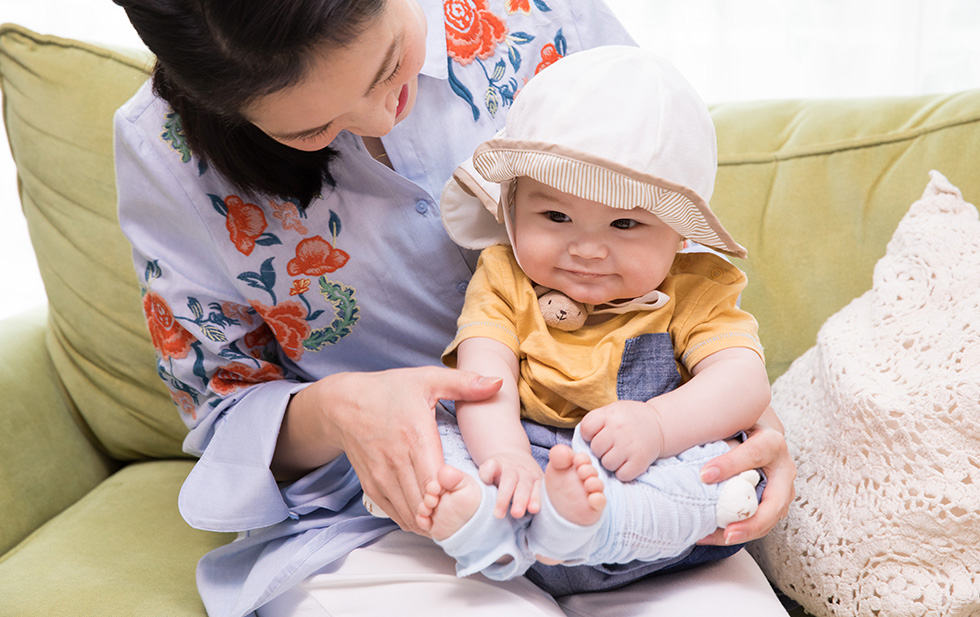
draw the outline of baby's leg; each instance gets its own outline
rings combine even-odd
[[[444,465],[438,472],[435,480],[429,482],[417,511],[416,518],[418,524],[436,540],[444,540],[454,534],[473,517],[481,503],[482,492],[477,480],[455,467]]]

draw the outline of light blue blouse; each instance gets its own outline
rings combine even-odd
[[[178,120],[147,84],[115,114],[116,164],[120,223],[131,243],[159,372],[190,431],[183,448],[200,458],[182,487],[178,507],[189,524],[198,529],[239,532],[237,540],[206,555],[198,566],[198,585],[210,616],[242,616],[357,547],[395,528],[390,521],[369,516],[361,504],[358,480],[344,456],[289,485],[277,485],[269,468],[288,398],[309,383],[338,371],[374,371],[407,366],[436,365],[451,337],[477,255],[454,246],[441,225],[437,198],[456,165],[500,128],[513,98],[536,70],[563,55],[602,44],[633,44],[629,35],[599,0],[420,0],[428,20],[427,55],[413,112],[382,139],[396,172],[370,158],[360,138],[344,131],[332,145],[342,154],[330,165],[337,187],[327,187],[304,213],[288,200],[247,198],[188,151]],[[449,13],[457,3],[477,10]]]

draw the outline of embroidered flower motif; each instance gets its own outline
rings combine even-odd
[[[293,284],[290,290],[290,296],[300,295],[308,291],[311,283],[310,279],[304,279],[298,279],[294,280]]]
[[[505,22],[488,9],[486,0],[445,0],[444,5],[447,48],[450,57],[464,67],[476,58],[485,59],[493,55],[496,45],[505,39],[507,28]]]
[[[225,301],[220,303],[220,310],[230,319],[240,320],[249,325],[254,324],[254,314],[249,307],[234,303]]]
[[[287,263],[287,273],[292,276],[306,275],[311,276],[318,276],[332,272],[345,265],[349,259],[349,255],[345,251],[335,248],[319,235],[302,240],[296,247],[296,257]]]
[[[525,14],[530,14],[530,0],[507,0],[506,9],[508,14],[512,14],[519,11]]]
[[[246,256],[250,255],[256,244],[256,240],[261,237],[267,226],[265,215],[257,205],[246,203],[238,196],[232,195],[225,198],[224,203],[227,208],[227,214],[226,227],[229,232],[231,240],[238,250]]]
[[[244,338],[244,344],[250,349],[261,348],[274,341],[275,339],[272,331],[267,324],[262,324],[261,326],[247,333]]]
[[[535,67],[535,75],[552,64],[560,60],[563,56],[558,50],[553,42],[542,47],[541,54],[542,61]]]
[[[196,407],[192,396],[187,392],[180,390],[175,391],[170,391],[171,397],[176,406],[184,413],[190,416],[193,420],[197,420],[196,413]]]
[[[269,201],[273,209],[273,216],[281,222],[283,229],[291,229],[296,231],[302,235],[306,235],[308,230],[301,221],[299,211],[295,204],[288,202],[278,204],[271,200]]]
[[[253,300],[250,304],[260,315],[272,331],[287,357],[294,361],[299,361],[303,354],[303,341],[310,335],[310,327],[306,319],[306,309],[299,302],[287,301],[270,307]]]
[[[169,306],[163,298],[157,293],[150,291],[143,296],[143,310],[147,321],[152,343],[164,359],[174,358],[179,359],[186,358],[195,339],[175,318]]]
[[[266,362],[260,362],[259,367],[255,368],[239,362],[234,362],[219,369],[212,377],[209,383],[210,389],[222,396],[226,396],[244,388],[260,383],[282,379],[284,374],[279,366]]]

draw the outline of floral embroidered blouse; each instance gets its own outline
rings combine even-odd
[[[456,165],[502,126],[505,114],[526,80],[565,54],[603,44],[633,44],[626,31],[599,0],[420,0],[428,21],[427,55],[413,112],[382,139],[395,171],[371,159],[359,137],[343,131],[332,144],[341,154],[330,166],[335,182],[303,212],[290,199],[245,199],[224,178],[200,162],[186,146],[178,118],[147,84],[115,114],[116,164],[120,223],[130,241],[159,372],[189,430],[183,449],[200,458],[182,488],[178,506],[190,525],[206,530],[242,532],[237,540],[204,556],[197,572],[200,591],[211,616],[244,616],[338,557],[394,528],[392,522],[368,516],[360,502],[360,484],[344,456],[289,485],[278,485],[268,469],[289,397],[307,384],[337,371],[372,371],[405,366],[439,365],[441,352],[451,339],[477,255],[453,245],[441,225],[437,198]]]

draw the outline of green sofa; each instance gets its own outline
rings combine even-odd
[[[232,537],[189,529],[177,513],[177,491],[193,463],[180,451],[184,428],[157,374],[128,245],[116,222],[111,128],[113,111],[145,81],[150,58],[34,33],[13,24],[0,27],[0,75],[6,128],[17,169],[21,202],[47,293],[48,307],[0,322],[0,536],[0,616],[85,615],[200,616],[205,612],[195,590],[195,563],[204,554]],[[734,236],[749,249],[750,261],[740,263],[750,278],[742,305],[758,316],[773,380],[810,345],[824,320],[870,286],[871,273],[899,219],[926,186],[928,169],[940,169],[975,204],[980,195],[980,90],[950,95],[887,99],[780,101],[716,105],[711,109],[717,126],[720,166],[713,205]],[[5,217],[17,206],[3,203]]]

